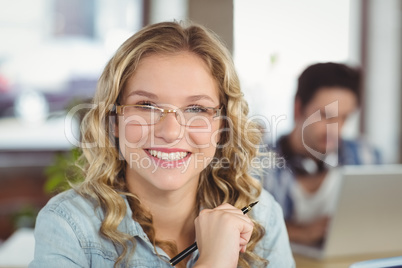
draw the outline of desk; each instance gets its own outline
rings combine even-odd
[[[294,258],[296,263],[296,268],[348,268],[352,264],[356,262],[367,260],[382,258],[392,257],[401,255],[401,253],[390,253],[386,254],[373,254],[367,255],[351,256],[339,258],[330,259],[326,260],[317,260],[301,256],[297,254],[294,254]]]

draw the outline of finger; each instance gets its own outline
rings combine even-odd
[[[248,244],[249,240],[249,239],[242,237],[240,237],[239,244],[240,246],[244,246]]]
[[[216,209],[235,209],[235,207],[228,203],[224,203],[220,205],[216,207],[214,208]]]
[[[240,250],[239,251],[243,253],[246,252],[247,246],[248,245],[243,245],[245,246],[240,246]]]
[[[244,214],[238,209],[229,204],[226,203],[212,209],[204,209],[200,212],[200,216],[201,214],[210,213],[215,211],[224,212],[230,212],[241,215],[242,214]]]
[[[231,212],[241,215],[244,213],[239,209],[227,203],[225,203],[221,205],[213,209],[213,210],[217,210],[217,211],[219,210],[224,211]]]
[[[247,245],[251,237],[253,230],[253,223],[250,224],[248,223],[244,224],[243,223],[242,229],[240,231],[240,238],[239,242],[241,246]]]
[[[252,221],[248,216],[242,213],[242,211],[236,208],[229,204],[224,204],[222,205],[217,207],[213,209],[203,209],[200,213],[199,217],[195,218],[197,219],[195,220],[199,220],[200,215],[201,217],[205,216],[208,216],[208,214],[219,213],[216,215],[220,215],[221,218],[224,218],[233,222],[234,219],[236,219],[237,227],[240,233],[245,232],[249,232],[253,230],[254,223]],[[205,218],[203,219],[208,219],[209,217]]]

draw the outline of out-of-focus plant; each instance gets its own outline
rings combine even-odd
[[[34,228],[37,214],[38,214],[39,209],[32,205],[26,205],[17,211],[12,215],[12,219],[13,227],[15,230],[21,228]]]
[[[79,148],[73,148],[72,150],[62,153],[56,154],[55,159],[53,164],[45,169],[45,173],[47,177],[47,180],[44,186],[45,193],[49,194],[53,194],[64,191],[71,188],[71,184],[77,183],[83,180],[84,176],[78,162],[83,150]],[[67,111],[69,111],[77,105],[84,103],[89,103],[91,100],[74,99],[66,108]],[[86,109],[80,109],[75,115],[75,116],[80,125],[82,120],[86,113]]]
[[[70,151],[66,153],[56,155],[55,159],[54,164],[46,168],[45,173],[47,177],[47,180],[44,186],[44,191],[49,194],[52,194],[67,190],[71,187],[70,183],[74,184],[79,182],[83,180],[84,178],[81,168],[77,166],[77,162],[82,152],[79,148],[75,148]]]

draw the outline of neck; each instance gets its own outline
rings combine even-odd
[[[177,246],[178,252],[181,252],[195,241],[195,230],[194,221],[198,214],[198,208],[194,196],[178,196],[171,196],[163,198],[160,198],[155,202],[154,198],[150,203],[145,200],[143,202],[147,209],[149,209],[153,217],[153,225],[155,232],[155,238],[160,241],[175,241]]]
[[[198,213],[196,213],[196,201],[193,195],[186,195],[176,195],[161,197],[157,199],[153,198],[150,200],[142,197],[142,201],[146,208],[149,209],[153,217],[154,226],[156,230],[171,229],[170,231],[173,235],[173,233],[180,233],[188,224],[190,221],[190,225],[193,226],[193,221]]]
[[[129,191],[137,196],[141,201],[143,208],[147,210],[151,213],[153,220],[153,225],[155,232],[155,238],[161,241],[170,240],[176,242],[179,252],[195,241],[195,232],[194,221],[198,214],[198,208],[196,200],[196,193],[197,187],[193,187],[172,191],[147,190],[143,189],[137,191],[135,190],[142,187],[136,187],[133,178],[126,177]]]

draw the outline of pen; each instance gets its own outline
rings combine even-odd
[[[185,258],[190,254],[196,250],[198,249],[197,244],[195,241],[193,244],[181,252],[170,260],[170,264],[173,266],[174,266],[179,263],[179,262]],[[257,202],[252,203],[245,207],[240,210],[244,213],[242,214],[244,214],[248,213],[252,208],[252,207],[256,205],[259,201],[255,201]]]

